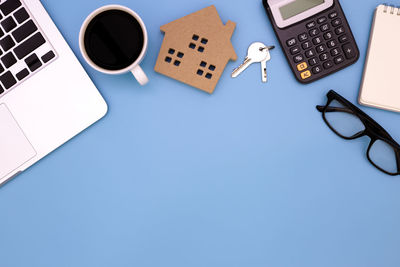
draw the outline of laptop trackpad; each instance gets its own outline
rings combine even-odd
[[[34,157],[36,153],[34,149],[13,117],[11,113],[5,104],[0,104],[0,179],[4,177],[12,172]]]

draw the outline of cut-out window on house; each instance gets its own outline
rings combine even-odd
[[[197,72],[198,75],[201,76],[203,75],[204,71],[200,69],[198,69]]]
[[[198,51],[202,53],[203,51],[204,53],[204,47],[200,46],[199,45]]]
[[[170,53],[172,56],[175,52],[175,50],[171,48],[168,50],[169,55]]]
[[[189,46],[189,48],[194,49],[196,48],[196,45],[194,43],[190,43]]]
[[[178,66],[182,63],[178,60],[175,60],[174,63],[175,66]]]
[[[201,41],[202,44],[207,44],[208,43],[208,39],[204,38],[202,38]]]
[[[210,65],[209,68],[209,70],[213,71],[217,68],[213,65]]]
[[[204,76],[208,79],[211,79],[212,78],[212,74],[210,73],[208,73]]]
[[[178,51],[177,57],[179,58],[183,58],[184,54],[185,53],[179,52]]]
[[[196,41],[199,39],[199,36],[195,34],[192,36],[192,38],[195,42]]]
[[[204,61],[201,61],[200,66],[202,67],[206,67],[207,65],[208,64]]]
[[[166,57],[165,60],[165,62],[170,63],[172,60],[172,58],[170,57]]]

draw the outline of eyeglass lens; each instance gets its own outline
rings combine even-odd
[[[368,155],[371,161],[378,167],[387,172],[392,174],[396,174],[398,172],[396,152],[392,146],[384,141],[380,140],[378,140],[373,143],[368,152]]]
[[[350,138],[359,133],[364,131],[365,127],[361,120],[348,108],[344,106],[334,99],[329,105],[330,108],[339,108],[342,110],[335,110],[327,109],[324,114],[327,121],[330,126],[341,136],[346,138]]]

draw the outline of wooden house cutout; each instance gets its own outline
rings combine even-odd
[[[229,60],[236,61],[237,56],[231,42],[231,38],[236,26],[235,22],[229,21],[224,25],[214,5],[208,7],[162,26],[161,31],[165,33],[164,39],[159,54],[155,67],[155,71],[162,74],[212,94]]]

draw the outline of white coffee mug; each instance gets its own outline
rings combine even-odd
[[[107,74],[114,74],[112,75],[121,74],[131,72],[139,83],[139,84],[144,85],[149,81],[147,76],[139,65],[145,56],[147,51],[148,43],[148,36],[145,24],[138,14],[132,10],[126,7],[119,5],[108,5],[99,8],[91,13],[86,19],[83,24],[80,31],[79,40],[80,49],[83,56],[88,63],[92,67],[100,72]],[[95,64],[89,57],[86,51],[84,43],[84,39],[87,27],[92,20],[98,15],[109,10],[120,10],[125,12],[129,14],[135,18],[140,25],[144,36],[143,37],[144,40],[142,50],[138,58],[132,64],[127,67],[123,69],[117,70],[111,70],[105,69]]]

